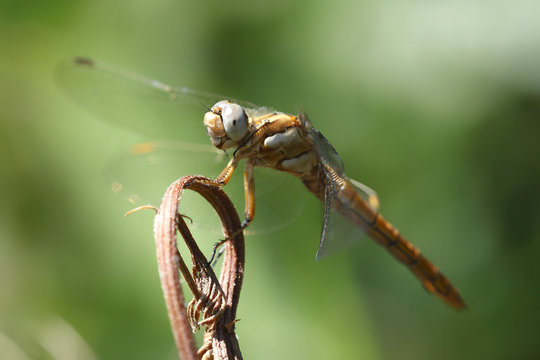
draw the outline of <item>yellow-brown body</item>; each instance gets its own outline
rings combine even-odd
[[[380,215],[376,208],[360,195],[357,190],[344,175],[325,162],[316,146],[317,138],[314,130],[302,114],[297,116],[281,113],[273,113],[249,118],[249,135],[239,143],[230,144],[226,147],[236,147],[235,155],[227,167],[217,179],[222,183],[226,183],[240,159],[246,159],[245,173],[246,213],[245,227],[254,217],[254,191],[253,166],[267,167],[287,172],[300,178],[308,190],[323,202],[327,201],[325,189],[330,181],[335,188],[334,208],[343,216],[368,234],[371,238],[384,247],[400,262],[407,266],[429,292],[433,293],[455,309],[465,308],[465,304],[459,293],[437,267],[427,260],[414,245],[401,236],[396,228]]]

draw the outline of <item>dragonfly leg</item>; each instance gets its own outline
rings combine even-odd
[[[255,209],[254,202],[254,187],[253,164],[248,160],[245,165],[244,174],[245,207],[245,218],[240,227],[226,238],[217,242],[214,245],[209,263],[213,266],[217,262],[223,251],[221,247],[225,242],[234,237],[244,230],[251,222],[253,218]],[[234,157],[213,182],[219,186],[223,186],[227,184],[231,177],[239,162],[238,158]]]
[[[247,160],[244,170],[244,182],[245,204],[245,218],[239,230],[240,231],[246,228],[250,224],[253,219],[255,211],[255,193],[254,195],[255,185],[253,171],[254,164]],[[239,162],[238,157],[234,157],[222,171],[214,181],[217,185],[222,186],[226,185],[230,179]],[[234,233],[231,237],[235,235]]]
[[[224,250],[221,247],[225,242],[234,237],[244,230],[249,225],[253,219],[255,211],[255,206],[254,195],[255,185],[253,171],[254,166],[251,161],[247,161],[244,168],[244,180],[245,202],[245,218],[240,227],[234,232],[226,238],[215,243],[209,263],[214,266]],[[215,181],[218,182],[218,179],[229,171],[229,178],[237,164],[233,164],[232,162],[226,167]]]
[[[214,181],[217,185],[222,186],[226,185],[229,181],[233,174],[239,162],[239,160],[237,157],[233,157],[222,171]]]
[[[226,238],[215,243],[214,246],[212,250],[211,256],[208,262],[213,267],[214,267],[219,259],[222,255],[224,251],[224,247],[220,247],[230,238]],[[219,250],[219,251],[216,250],[220,249]]]
[[[245,204],[245,211],[244,209],[245,218],[242,224],[241,228],[244,229],[250,224],[254,217],[255,211],[255,182],[254,178],[253,171],[254,166],[252,162],[248,160],[245,165],[244,170],[244,182]]]

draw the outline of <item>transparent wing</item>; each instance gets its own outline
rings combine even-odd
[[[337,184],[331,181],[326,184],[324,190],[323,211],[323,220],[321,233],[321,237],[318,250],[316,256],[316,260],[319,260],[333,252],[332,250],[337,250],[344,247],[345,243],[344,241],[342,246],[335,246],[338,240],[345,240],[349,237],[343,237],[336,234],[337,229],[343,229],[344,224],[338,223],[341,220],[336,208],[337,194]],[[331,240],[335,238],[335,242]]]
[[[165,191],[170,184],[182,176],[190,174],[198,174],[214,178],[227,163],[226,154],[218,151],[211,145],[197,144],[178,142],[157,141],[137,144],[115,155],[105,166],[105,176],[113,192],[121,194],[129,201],[129,208],[136,206],[148,204],[158,206]]]
[[[350,247],[364,238],[368,236],[365,230],[369,222],[364,222],[365,226],[357,225],[361,222],[351,222],[348,217],[344,215],[344,212],[355,211],[339,203],[338,186],[335,182],[330,182],[325,187],[323,225],[319,247],[317,252],[316,259],[319,260],[337,251]],[[348,184],[362,197],[375,213],[378,211],[378,200],[374,194],[356,186],[352,183]]]
[[[111,123],[153,139],[177,139],[208,143],[208,139],[202,120],[205,112],[217,102],[226,99],[236,102],[245,107],[248,113],[254,114],[269,110],[248,102],[178,86],[172,86],[93,59],[77,57],[64,60],[58,67],[56,73],[56,79],[61,88],[79,104],[95,115]]]
[[[344,164],[336,150],[320,131],[313,127],[304,114],[304,121],[310,132],[315,147],[320,159],[323,164],[322,169],[321,179],[324,183],[324,207],[323,222],[319,247],[316,258],[318,260],[336,251],[349,247],[356,242],[367,236],[365,229],[350,221],[342,213],[351,210],[340,204],[339,196],[339,186],[338,179],[346,181],[351,188],[364,199],[364,200],[374,212],[378,212],[379,206],[379,202],[378,197],[374,190],[363,184],[347,177],[344,172]]]
[[[364,184],[357,181],[348,177],[344,176],[344,177],[355,190],[367,203],[371,207],[374,212],[378,212],[380,207],[380,202],[378,196],[375,191]]]
[[[321,161],[334,170],[337,174],[342,175],[344,174],[344,166],[343,162],[341,158],[335,149],[322,133],[313,126],[305,113],[300,115],[313,140],[314,145]]]
[[[190,174],[198,174],[213,178],[220,173],[230,159],[224,152],[220,152],[210,145],[195,144],[176,142],[159,141],[139,144],[131,147],[113,158],[106,167],[106,177],[113,191],[130,200],[126,210],[142,205],[150,204],[158,206],[165,191],[172,182],[183,176]],[[293,176],[271,169],[255,168],[256,195],[255,200],[256,211],[254,220],[247,230],[248,234],[261,234],[277,230],[288,225],[298,217],[302,210],[305,191],[301,182]],[[214,211],[200,197],[188,190],[183,196],[180,205],[180,211],[194,220],[193,228],[218,234],[222,231],[216,216],[207,216]],[[229,183],[223,188],[233,201],[241,217],[243,217],[244,205],[243,166],[239,166]]]
[[[340,206],[338,196],[338,185],[334,182],[330,182],[325,188],[323,225],[319,247],[316,257],[319,260],[337,251],[350,247],[368,236],[365,231],[364,227],[350,221],[342,212],[345,211],[352,211],[352,209],[343,206],[338,210]],[[366,186],[351,179],[347,179],[351,187],[362,197],[375,213],[378,212],[379,202],[375,192]]]
[[[106,168],[106,176],[113,190],[124,195],[130,202],[130,208],[139,205],[151,204],[158,205],[162,196],[169,184],[186,174],[200,174],[213,178],[224,168],[228,158],[211,147],[202,121],[204,113],[219,100],[228,99],[244,107],[249,116],[253,116],[274,111],[268,108],[259,107],[249,102],[178,86],[173,86],[90,58],[74,57],[64,61],[57,67],[56,80],[65,92],[88,111],[113,124],[138,133],[150,139],[174,140],[174,142],[167,141],[151,142],[136,145],[112,159]],[[285,226],[298,216],[303,205],[301,186],[297,180],[275,171],[255,169],[257,214],[248,231],[259,233],[270,231]],[[240,213],[244,210],[242,168],[238,168],[225,190],[234,199]],[[186,215],[198,212],[202,214],[199,224],[206,223],[210,209],[202,210],[206,204],[194,204],[188,191],[180,204]],[[276,211],[276,199],[293,199],[290,203]],[[188,140],[195,143],[182,143],[177,140]],[[282,192],[287,196],[275,195]]]

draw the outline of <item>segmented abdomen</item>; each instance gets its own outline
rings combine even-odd
[[[386,248],[396,259],[408,267],[411,272],[421,281],[423,285],[429,292],[433,293],[452,307],[458,309],[462,309],[466,306],[459,293],[450,282],[438,269],[438,268],[425,258],[415,246],[400,235],[398,230],[394,227],[368,204],[354,189],[346,180],[339,190],[337,196],[337,210],[348,219],[360,227],[364,229],[367,234],[379,244]]]

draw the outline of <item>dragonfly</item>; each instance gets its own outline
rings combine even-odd
[[[466,305],[458,291],[440,271],[379,212],[379,200],[377,194],[367,186],[350,178],[345,174],[343,162],[334,147],[312,124],[304,112],[293,115],[232,98],[195,90],[181,86],[173,86],[87,57],[74,57],[63,62],[58,69],[59,83],[77,100],[93,108],[104,107],[105,103],[116,102],[134,93],[138,94],[143,114],[137,115],[148,119],[145,124],[124,117],[119,106],[111,106],[107,117],[116,123],[140,132],[167,134],[174,138],[179,135],[167,129],[180,125],[187,135],[202,133],[200,122],[190,121],[195,116],[201,117],[212,146],[219,150],[232,151],[232,157],[213,182],[216,186],[226,186],[242,161],[244,165],[243,174],[244,190],[244,220],[240,228],[247,229],[255,217],[255,168],[265,168],[289,174],[301,181],[305,188],[322,202],[324,210],[320,240],[316,258],[319,259],[366,234],[390,253],[396,260],[405,265],[427,290],[455,309],[464,309]],[[108,83],[116,96],[101,96],[97,87]],[[174,104],[173,116],[163,116],[164,104]],[[160,106],[143,106],[154,101],[162,102]],[[201,104],[206,105],[207,111],[203,114]]]

